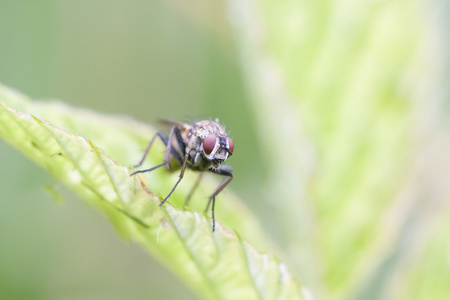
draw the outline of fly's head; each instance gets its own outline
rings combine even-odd
[[[219,164],[223,163],[227,158],[233,154],[234,149],[234,145],[232,141],[229,137],[212,134],[205,138],[202,145],[204,157],[209,160],[212,164],[214,168],[217,168]]]
[[[234,144],[232,140],[227,135],[224,128],[216,122],[210,121],[201,121],[196,124],[197,134],[200,139],[201,143],[201,148],[202,154],[204,158],[211,162],[212,166],[216,168],[221,164],[226,161],[227,158],[233,154],[234,148]]]

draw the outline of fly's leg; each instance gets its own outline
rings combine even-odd
[[[141,165],[145,159],[156,137],[159,136],[166,146],[165,158],[162,163],[149,169],[137,171],[131,174],[130,177],[138,173],[142,173],[151,171],[165,165],[168,169],[170,168],[169,163],[171,153],[177,161],[182,165],[180,174],[179,178],[174,186],[168,195],[162,201],[159,206],[161,207],[174,191],[177,186],[183,177],[185,170],[187,161],[189,154],[185,152],[185,144],[183,140],[179,129],[175,126],[173,126],[169,134],[169,136],[167,139],[162,133],[158,132],[150,141],[146,149],[143,157],[137,166],[137,167]],[[180,154],[176,150],[172,148],[172,142],[174,135],[184,156],[184,159],[182,159]]]
[[[185,202],[184,206],[188,206],[189,203],[191,198],[198,186],[201,180],[203,173],[204,172],[200,172],[199,176],[198,176],[196,181],[193,186],[186,199]]]
[[[210,197],[205,211],[206,214],[208,210],[211,203],[212,201],[212,214],[213,226],[212,230],[214,233],[215,229],[215,221],[214,212],[215,202],[215,198],[230,182],[233,178],[233,175],[230,167],[226,166],[222,166],[218,169],[211,169],[210,171],[214,173],[219,175],[228,176],[229,178],[224,180]]]
[[[176,183],[170,192],[163,200],[159,205],[161,207],[165,202],[171,195],[174,191],[177,186],[181,180],[183,178],[186,166],[187,159],[189,155],[187,152],[184,158],[179,177]]]
[[[141,159],[138,164],[132,166],[135,168],[136,168],[140,167],[143,163],[155,139],[159,136],[160,138],[167,147],[167,140],[166,136],[162,133],[161,132],[157,132],[152,138],[149,142]]]
[[[156,137],[160,137],[160,138],[166,146],[166,150],[164,162],[160,164],[149,169],[142,170],[133,172],[130,176],[132,176],[138,173],[142,173],[149,172],[165,165],[169,170],[169,162],[170,154],[172,154],[177,161],[182,165],[183,161],[179,153],[172,148],[172,144],[171,142],[173,138],[174,132],[176,132],[177,140],[180,144],[180,140],[178,137],[181,137],[179,130],[176,126],[173,126],[169,134],[168,139],[162,132],[157,132],[153,137],[148,144],[146,148],[143,156],[139,163],[133,167],[140,167],[143,163]],[[184,143],[179,145],[181,149],[184,149]]]
[[[214,169],[208,170],[216,174],[231,177],[229,178],[224,180],[210,197],[207,205],[205,209],[205,213],[207,213],[210,205],[214,197],[220,193],[233,178],[233,173],[232,175],[231,167],[227,166],[222,166],[218,168],[220,169],[212,170]]]
[[[161,207],[174,191],[177,186],[181,180],[183,178],[189,153],[184,150],[186,146],[183,140],[179,129],[175,126],[173,126],[168,139],[169,143],[167,149],[165,157],[165,161],[167,164],[168,169],[169,167],[169,158],[171,153],[172,143],[173,134],[175,133],[175,136],[181,150],[184,154],[184,158],[182,161],[180,154],[176,152],[176,151],[172,149],[172,153],[174,156],[182,166],[179,178],[174,186],[170,192],[163,200],[160,204],[159,206]]]

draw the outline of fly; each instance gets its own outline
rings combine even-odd
[[[140,167],[143,163],[155,139],[159,137],[166,146],[165,157],[162,163],[151,168],[134,172],[130,176],[140,173],[149,172],[163,166],[172,171],[180,170],[179,178],[172,189],[159,205],[161,207],[171,195],[183,177],[186,168],[201,172],[197,181],[190,193],[186,201],[187,202],[197,186],[201,176],[205,170],[220,175],[228,177],[223,180],[210,197],[205,210],[207,212],[212,201],[212,218],[213,222],[212,231],[215,231],[215,220],[214,216],[215,198],[230,182],[233,179],[232,168],[226,165],[221,165],[233,154],[234,148],[234,143],[228,136],[224,128],[216,122],[209,120],[198,121],[191,125],[186,123],[164,120],[163,122],[171,127],[168,137],[161,132],[157,132],[149,142],[146,148],[143,156],[139,163],[133,167]]]

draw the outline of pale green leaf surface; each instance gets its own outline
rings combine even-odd
[[[216,231],[211,233],[211,220],[199,212],[205,204],[193,201],[194,210],[179,210],[189,188],[180,188],[170,202],[159,208],[160,198],[148,190],[142,176],[130,177],[129,163],[132,157],[137,161],[142,149],[154,130],[129,119],[107,117],[91,112],[73,109],[62,104],[31,102],[21,95],[0,85],[0,135],[3,139],[54,175],[87,202],[98,208],[109,218],[116,229],[124,237],[140,244],[171,270],[197,293],[207,299],[303,299],[302,289],[286,268],[271,256],[259,252],[234,232],[222,227],[221,223],[229,224],[247,236],[252,236],[255,242],[269,249],[267,241],[254,218],[244,205],[229,193],[225,197],[227,202],[217,207]],[[175,178],[163,171],[151,177],[151,189],[159,190],[172,186]],[[41,117],[52,121],[62,127],[74,130],[78,127],[85,137],[59,128],[41,119]],[[33,111],[33,115],[15,110],[10,105],[29,112]],[[104,153],[114,153],[114,159]],[[216,181],[207,181],[205,186]]]
[[[293,195],[276,207],[281,225],[287,230],[296,222],[300,228],[313,228],[305,234],[294,230],[280,241],[290,253],[289,258],[300,271],[308,270],[308,283],[326,299],[344,299],[372,283],[372,290],[380,289],[384,284],[370,281],[378,275],[380,261],[388,260],[392,252],[405,250],[398,245],[398,240],[409,233],[397,228],[408,229],[409,210],[398,211],[395,226],[382,226],[403,199],[402,195],[418,156],[418,135],[422,131],[424,108],[436,105],[435,91],[423,82],[435,77],[431,65],[443,63],[439,55],[431,50],[439,38],[437,29],[428,25],[434,23],[424,11],[424,1],[407,1],[401,0],[378,2],[346,1],[296,1],[292,0],[272,1],[229,1],[230,18],[235,26],[235,35],[238,40],[247,81],[252,93],[249,101],[258,123],[264,158],[270,170],[265,188],[280,193],[287,190]],[[400,267],[398,261],[390,261],[392,270]],[[418,183],[413,189],[419,196],[422,187]],[[406,281],[398,281],[396,287],[409,286]],[[289,147],[271,147],[271,145],[284,145],[289,140]],[[306,217],[298,218],[298,214],[306,213]],[[391,279],[383,273],[385,282]],[[304,254],[299,249],[308,249]],[[419,89],[425,97],[420,97]]]

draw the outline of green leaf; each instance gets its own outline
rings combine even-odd
[[[75,109],[61,103],[48,103],[32,102],[25,97],[0,85],[0,136],[9,143],[56,177],[91,205],[101,210],[105,214],[122,237],[137,242],[201,296],[206,299],[304,299],[304,290],[291,275],[284,264],[280,264],[273,256],[259,252],[234,231],[227,230],[222,223],[233,227],[248,236],[252,242],[266,249],[272,248],[253,215],[239,200],[228,191],[224,193],[217,208],[216,232],[211,232],[211,220],[200,212],[206,202],[193,200],[193,209],[183,210],[182,204],[190,188],[180,186],[167,203],[159,207],[160,199],[155,192],[168,191],[178,176],[164,171],[153,172],[146,178],[139,176],[130,177],[130,163],[137,161],[145,144],[155,131],[150,127],[125,117],[109,117],[89,111]],[[162,145],[150,155],[148,164],[154,164],[157,159],[162,160]],[[217,181],[209,180],[199,188],[203,190]],[[61,128],[43,120],[48,119]],[[10,106],[22,109],[17,110]]]
[[[423,12],[430,8],[428,3],[420,1],[390,1],[378,2],[344,1],[227,1],[247,84],[251,97],[247,98],[260,131],[259,140],[268,176],[262,185],[266,194],[287,195],[274,209],[275,221],[284,234],[278,240],[288,253],[287,258],[300,273],[304,281],[325,299],[400,299],[393,290],[408,290],[401,299],[419,299],[415,287],[429,299],[448,298],[449,288],[440,282],[440,275],[445,275],[446,257],[435,245],[426,245],[433,233],[420,234],[420,224],[432,228],[439,218],[438,211],[448,211],[444,199],[448,199],[448,192],[440,186],[437,179],[447,178],[448,144],[448,130],[439,128],[441,103],[446,101],[448,86],[439,87],[442,74],[434,67],[443,63],[441,34],[433,16]],[[425,282],[422,272],[409,280],[399,279],[394,275],[412,272],[403,270],[415,259],[425,265],[420,249],[426,246],[436,253],[427,274],[436,273]],[[434,155],[424,151],[435,139],[446,141],[433,149]],[[432,168],[417,167],[423,160]],[[411,173],[422,179],[411,182]],[[433,183],[424,184],[424,178],[433,178]]]

